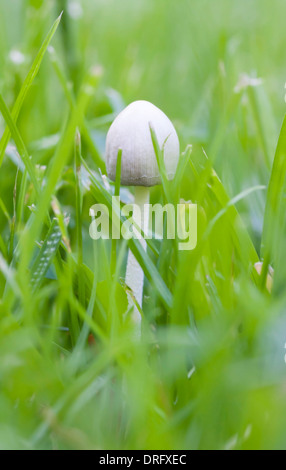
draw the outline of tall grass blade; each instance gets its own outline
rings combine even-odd
[[[30,88],[34,80],[37,75],[46,51],[56,31],[61,20],[62,14],[61,14],[54,23],[43,43],[37,55],[27,76],[22,86],[14,106],[11,114],[14,121],[17,122],[18,117],[25,99]],[[3,160],[6,148],[8,144],[11,134],[9,127],[6,127],[1,139],[0,144],[0,167],[1,167]]]

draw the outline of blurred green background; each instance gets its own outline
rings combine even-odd
[[[275,218],[273,245],[280,262],[280,290],[271,295],[253,276],[253,265],[259,258],[268,182],[285,109],[286,54],[285,37],[286,3],[282,0],[66,0],[0,0],[0,92],[11,111],[34,58],[56,17],[64,10],[60,25],[23,105],[17,123],[39,181],[53,180],[51,193],[58,198],[56,207],[45,207],[62,222],[65,248],[61,247],[38,291],[31,295],[28,274],[18,267],[25,266],[25,247],[19,250],[18,242],[26,235],[32,253],[39,234],[29,233],[33,211],[41,195],[35,195],[33,184],[23,184],[23,164],[17,174],[18,156],[11,141],[0,169],[0,272],[0,385],[0,448],[195,449],[286,448],[285,412],[285,344],[286,340],[284,274],[285,234]],[[96,162],[103,157],[106,132],[115,115],[132,100],[147,99],[163,110],[175,124],[183,151],[189,143],[193,145],[191,161],[183,176],[180,197],[199,203],[199,243],[196,252],[179,254],[165,242],[156,244],[160,257],[152,255],[152,261],[173,296],[174,303],[168,310],[156,290],[156,278],[146,284],[144,315],[145,334],[140,345],[129,338],[124,326],[115,321],[126,308],[126,294],[117,279],[112,278],[109,264],[110,244],[99,244],[93,259],[92,243],[88,234],[89,208],[94,201],[95,187],[84,172],[80,182],[75,179],[72,152],[66,152],[62,171],[45,173],[46,168],[60,168],[53,159],[61,135],[73,146],[74,133],[65,131],[71,108],[64,87],[77,98],[88,72],[95,69],[98,82],[85,114],[92,141],[83,138],[82,155],[104,190]],[[78,258],[76,191],[83,185],[83,263]],[[239,195],[238,207],[244,226],[228,199]],[[162,190],[154,187],[151,200],[162,200]],[[88,331],[84,322],[87,309],[94,322]],[[121,273],[123,277],[127,246],[121,252]],[[79,295],[80,278],[84,279],[85,297]],[[284,178],[277,190],[285,200]],[[63,72],[61,84],[56,72],[55,61]],[[0,137],[6,127],[0,113]],[[104,283],[95,291],[96,279]],[[104,330],[103,336],[97,335],[99,325]],[[62,214],[71,216],[69,226]],[[41,227],[44,240],[48,227]],[[211,236],[202,241],[209,228]]]

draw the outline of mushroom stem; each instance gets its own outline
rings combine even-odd
[[[144,273],[140,265],[131,251],[129,249],[125,282],[132,291],[135,298],[141,309],[142,307],[143,290],[144,280]],[[148,207],[149,201],[149,192],[150,194],[149,187],[135,186],[135,197],[133,211],[133,220],[141,229],[146,235],[148,233],[149,213]],[[141,331],[141,315],[137,307],[134,306],[132,318],[135,328],[135,332],[136,336],[140,337]],[[134,233],[140,240],[142,246],[146,251],[146,241],[141,237],[139,232],[134,227]],[[130,295],[128,301],[129,308],[134,304]]]

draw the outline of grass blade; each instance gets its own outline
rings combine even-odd
[[[25,99],[30,88],[38,72],[44,56],[47,49],[56,31],[61,20],[62,12],[61,14],[54,23],[42,45],[37,55],[27,76],[22,86],[14,106],[11,114],[14,121],[17,122],[18,117]],[[11,136],[11,132],[7,126],[0,141],[0,167],[2,164],[6,148],[8,144],[9,140]]]
[[[285,272],[283,252],[286,250],[282,247],[284,240],[283,235],[286,221],[285,216],[285,204],[284,200],[286,173],[286,115],[282,125],[275,155],[270,179],[268,189],[265,212],[261,249],[261,255],[263,259],[263,266],[261,280],[263,289],[266,282],[269,264],[273,262],[275,264],[274,287],[274,291],[283,286],[285,279]]]

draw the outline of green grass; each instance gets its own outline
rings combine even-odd
[[[0,449],[285,449],[286,321],[286,277],[285,188],[286,158],[285,125],[285,51],[283,36],[286,7],[281,0],[231,2],[227,0],[120,0],[60,0],[3,0],[0,4],[0,385]],[[151,202],[177,202],[181,198],[198,204],[198,246],[193,252],[178,251],[178,240],[149,240],[146,254],[138,241],[91,240],[89,208],[97,202],[111,207],[111,197],[120,191],[123,202],[130,200],[132,189],[119,188],[119,169],[116,184],[105,182],[104,141],[109,125],[125,104],[137,99],[147,99],[162,109],[173,120],[179,135],[182,154],[176,178],[170,183],[163,177],[163,185],[151,189]],[[141,341],[132,340],[132,326],[124,317],[127,307],[127,287],[124,280],[128,248],[132,249],[145,273],[142,333]],[[269,265],[274,268],[273,287],[269,293]],[[262,275],[258,275],[253,264],[263,262]],[[160,164],[160,150],[152,137]],[[119,207],[115,216],[119,224]]]

